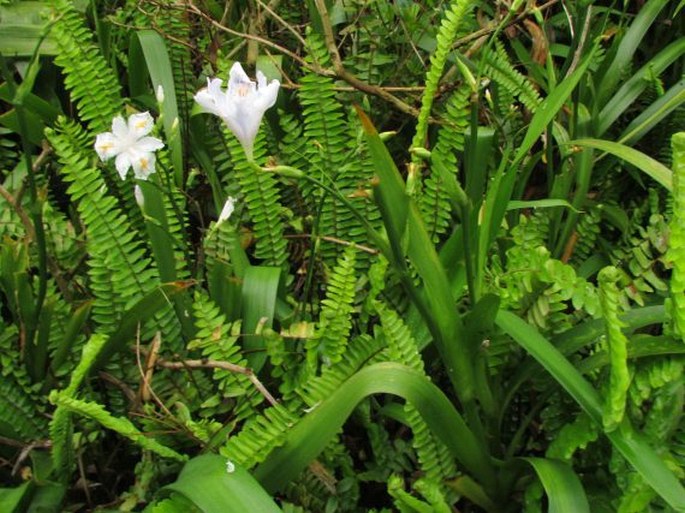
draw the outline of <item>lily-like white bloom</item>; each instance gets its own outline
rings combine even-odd
[[[217,224],[218,225],[230,218],[235,209],[235,198],[229,196],[226,201],[223,207],[218,219]]]
[[[208,87],[200,90],[194,98],[204,111],[217,115],[224,121],[240,142],[248,158],[252,159],[253,146],[264,112],[275,104],[280,84],[278,80],[273,80],[268,84],[264,75],[258,70],[256,75],[257,83],[251,81],[243,69],[240,63],[235,62],[230,71],[228,86],[226,91],[221,90],[222,80],[218,79],[208,79]]]
[[[112,132],[108,132],[97,135],[95,146],[96,151],[103,162],[115,157],[115,166],[123,181],[126,176],[129,168],[133,167],[135,178],[146,180],[149,175],[155,172],[155,151],[162,148],[165,144],[160,140],[154,137],[147,136],[151,131],[154,125],[153,119],[148,112],[130,115],[127,123],[121,116],[115,117],[112,122]]]

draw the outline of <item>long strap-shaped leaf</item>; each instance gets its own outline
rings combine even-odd
[[[521,458],[531,465],[538,475],[547,495],[549,504],[548,513],[590,513],[588,501],[581,483],[577,475],[569,465],[561,461],[543,458]]]
[[[192,459],[185,465],[176,482],[165,487],[162,491],[171,491],[181,494],[191,501],[203,513],[243,513],[247,512],[276,513],[282,511],[253,477],[244,469],[220,456],[211,454],[206,454]]]
[[[660,184],[669,191],[672,191],[673,180],[671,170],[655,159],[633,148],[616,142],[605,140],[588,138],[571,141],[567,144],[595,148],[611,154],[633,165]]]
[[[433,433],[444,443],[466,471],[471,473],[487,488],[496,488],[495,473],[489,458],[471,430],[443,392],[421,374],[403,365],[392,363],[380,363],[366,367],[355,374],[327,399],[314,407],[287,435],[285,443],[273,451],[253,474],[267,490],[272,492],[281,488],[298,475],[324,448],[338,431],[360,401],[370,395],[382,393],[397,395],[409,401],[419,412]]]
[[[570,362],[546,339],[534,328],[511,312],[499,311],[495,323],[536,359],[577,402],[581,407],[598,425],[602,426],[602,403],[596,390],[582,376]],[[650,486],[670,505],[677,511],[685,511],[685,490],[677,478],[668,468],[653,449],[641,435],[634,430],[625,418],[623,422],[615,431],[606,434],[614,446],[633,466]]]
[[[183,183],[183,159],[181,135],[178,126],[178,109],[172,68],[164,39],[156,32],[152,30],[141,30],[131,36],[129,57],[129,61],[136,69],[130,73],[137,94],[143,93],[146,87],[140,82],[144,81],[142,60],[144,59],[155,93],[161,85],[163,92],[163,111],[164,115],[163,122],[166,140],[170,150],[176,186],[182,189]]]
[[[369,118],[361,109],[357,108],[376,174],[374,196],[379,206],[391,248],[386,257],[406,279],[409,275],[404,262],[408,257],[424,283],[421,293],[410,286],[408,291],[427,322],[459,399],[467,406],[472,404],[476,391],[471,355],[463,335],[463,324],[457,312],[445,270],[441,263],[423,223],[419,211],[412,199],[406,194],[404,182],[388,151]]]

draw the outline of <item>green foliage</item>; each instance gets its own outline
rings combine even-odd
[[[287,243],[284,238],[283,211],[280,201],[280,193],[275,178],[266,172],[255,168],[246,158],[242,149],[235,138],[231,135],[227,135],[228,139],[226,143],[233,160],[235,178],[240,185],[240,190],[245,202],[254,230],[256,241],[255,256],[263,260],[266,265],[285,266],[287,258]],[[266,154],[264,139],[258,137],[254,150],[254,157],[256,162],[264,162]]]
[[[363,156],[355,145],[346,117],[345,109],[337,97],[334,80],[309,71],[301,78],[302,86],[298,92],[298,98],[302,106],[303,147],[296,146],[287,152],[296,151],[294,163],[301,163],[306,171],[326,185],[331,185],[347,198],[359,189],[370,176],[363,163]],[[316,222],[312,227],[312,232],[318,235],[337,238],[345,241],[366,243],[365,232],[358,219],[339,199],[320,189],[303,183],[301,189],[311,211],[316,213]],[[307,38],[308,61],[320,66],[329,65],[329,59],[323,39],[313,32]],[[320,242],[325,262],[332,266],[341,250],[341,246]],[[352,199],[354,206],[369,217],[374,216],[363,197]]]
[[[451,47],[466,16],[473,3],[469,0],[457,0],[450,3],[449,7],[445,12],[436,37],[436,48],[430,59],[430,66],[426,74],[425,87],[422,97],[421,108],[418,119],[415,134],[412,140],[411,147],[416,148],[424,147],[426,133],[435,95],[437,91]]]
[[[92,167],[82,149],[88,136],[75,124],[63,120],[56,130],[47,133],[61,161],[65,180],[72,182],[68,192],[78,204],[79,211],[88,230],[89,274],[94,295],[93,318],[105,329],[112,329],[121,319],[123,312],[159,283],[154,266],[137,240],[135,231],[119,208],[116,199],[106,193],[107,185],[96,168]],[[161,329],[171,342],[179,336],[179,326],[172,309],[167,309],[156,329]]]
[[[247,361],[241,354],[237,342],[239,335],[225,319],[216,305],[203,294],[197,293],[193,302],[195,321],[197,329],[196,338],[187,345],[189,351],[200,350],[204,359],[220,362],[226,362],[243,367],[247,366]],[[218,368],[213,371],[213,386],[218,393],[209,397],[203,397],[203,403],[200,414],[204,417],[212,417],[230,412],[236,422],[250,416],[263,399],[249,379],[247,375]],[[241,327],[237,323],[236,328]]]
[[[50,397],[51,402],[71,413],[81,415],[93,419],[104,427],[110,429],[140,445],[144,449],[151,451],[163,457],[174,459],[180,461],[185,461],[186,457],[158,443],[157,441],[138,430],[128,419],[122,418],[117,418],[108,413],[102,406],[96,403],[88,402],[66,396],[57,392],[53,392]]]
[[[322,300],[318,326],[313,336],[307,340],[306,346],[308,366],[315,371],[320,361],[327,366],[335,364],[342,359],[350,335],[351,325],[351,316],[354,306],[356,278],[355,273],[356,249],[353,245],[348,247],[340,257],[336,266],[332,271],[326,287],[326,298]]]
[[[438,166],[444,166],[444,172],[457,176],[459,159],[457,155],[464,150],[465,134],[469,125],[469,105],[471,92],[470,88],[462,84],[449,98],[445,104],[442,118],[446,124],[438,131],[436,144],[431,153],[431,173],[424,182],[424,189],[419,201],[423,218],[435,243],[446,232],[450,224],[451,217],[450,212],[451,208],[443,176],[438,170]]]
[[[122,106],[119,83],[116,76],[92,41],[92,32],[85,26],[83,17],[68,0],[54,0],[52,4],[54,9],[54,22],[51,31],[59,50],[55,59],[56,64],[62,68],[65,75],[65,86],[70,90],[73,101],[78,105],[80,117],[88,124],[92,134],[109,130],[112,118],[120,113]]]
[[[674,331],[682,337],[685,337],[685,238],[683,212],[685,212],[685,136],[680,133],[673,136],[672,142],[673,148],[674,183],[673,191],[674,199],[673,215],[670,225],[670,245],[668,255],[673,264],[673,271],[670,284],[673,322]]]
[[[576,322],[574,318],[583,317],[583,310],[589,315],[594,316],[599,308],[597,294],[592,284],[576,275],[574,268],[551,257],[544,245],[544,241],[548,232],[547,216],[537,213],[529,218],[521,217],[519,225],[511,231],[514,245],[507,250],[506,266],[501,275],[496,277],[492,285],[493,292],[499,292],[505,305],[524,313],[530,323],[537,326],[545,332],[557,333],[568,329]],[[573,305],[574,312],[569,313],[569,305]]]
[[[5,496],[58,510],[107,509],[162,511],[275,511],[274,494],[285,511],[544,511],[664,511],[685,510],[682,468],[685,462],[683,311],[683,138],[670,136],[682,127],[685,86],[682,80],[683,22],[665,0],[607,6],[597,1],[553,3],[447,1],[243,2],[185,4],[170,0],[154,4],[50,1],[49,33],[34,62],[23,60],[38,40],[33,31],[1,59],[0,206],[0,477]],[[281,81],[277,105],[264,115],[250,162],[233,133],[212,115],[201,115],[191,96],[210,77],[225,79],[234,61]],[[165,140],[149,180],[120,180],[111,163],[101,164],[92,146],[96,135],[111,129],[113,117],[147,110],[157,119],[153,135]],[[240,88],[241,117],[252,115],[250,88]],[[231,219],[217,219],[228,195],[236,200]],[[165,83],[166,101],[155,103],[154,86]]]
[[[600,290],[600,300],[602,307],[602,315],[605,321],[608,349],[610,357],[610,375],[603,415],[603,423],[605,431],[612,431],[619,426],[623,418],[625,407],[627,392],[630,382],[630,373],[627,362],[627,340],[621,329],[623,325],[618,317],[619,312],[618,301],[619,294],[616,285],[620,275],[617,269],[613,267],[606,267],[599,272],[598,279]]]
[[[456,474],[456,468],[447,448],[430,431],[415,406],[408,404],[404,407],[408,425],[412,430],[413,438],[412,442],[417,454],[421,468],[427,480],[433,483],[440,483]],[[425,375],[424,365],[419,352],[417,343],[409,330],[397,314],[379,301],[376,306],[381,322],[384,337],[388,346],[384,353],[392,360],[406,365]]]

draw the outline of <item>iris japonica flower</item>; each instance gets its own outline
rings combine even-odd
[[[132,167],[136,178],[146,180],[150,174],[155,173],[155,151],[162,148],[164,144],[160,139],[148,136],[154,126],[153,117],[147,112],[130,115],[127,123],[122,116],[115,117],[112,122],[112,131],[96,135],[95,150],[103,162],[115,157],[115,166],[122,179],[126,177],[128,170]]]
[[[224,121],[240,142],[247,156],[251,161],[254,142],[263,116],[266,110],[275,104],[280,84],[276,79],[267,84],[266,76],[258,70],[256,76],[256,83],[250,80],[239,62],[235,62],[230,71],[227,91],[222,91],[222,79],[208,79],[208,86],[198,91],[194,98],[204,111],[218,116]]]

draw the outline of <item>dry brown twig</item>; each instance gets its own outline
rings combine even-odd
[[[235,373],[242,374],[248,377],[255,387],[266,399],[272,405],[279,404],[276,400],[268,391],[251,369],[228,362],[204,359],[200,359],[177,361],[169,361],[159,358],[156,363],[157,366],[169,369],[220,369]]]

